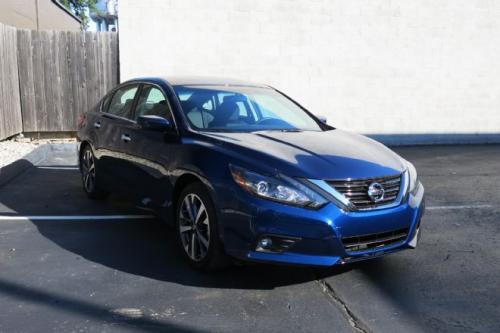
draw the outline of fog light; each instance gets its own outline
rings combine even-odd
[[[257,242],[256,247],[256,251],[267,252],[281,253],[287,250],[295,244],[295,243],[301,239],[299,238],[285,236],[269,235],[262,235]]]
[[[271,238],[263,237],[265,238],[260,239],[259,243],[259,247],[263,249],[269,249],[271,248],[273,243]]]

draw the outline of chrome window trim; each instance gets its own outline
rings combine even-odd
[[[121,85],[114,88],[103,98],[101,100],[99,104],[99,110],[100,114],[106,117],[113,119],[125,121],[132,124],[137,125],[137,121],[136,120],[112,114],[107,111],[103,110],[103,108],[106,98],[108,97],[112,99],[114,95],[119,89],[132,85],[138,85],[138,90],[134,98],[133,110],[132,115],[135,119],[136,109],[136,102],[140,96],[142,90],[145,85],[149,85],[153,87],[158,88],[165,98],[168,108],[173,120],[174,129],[177,134],[179,133],[179,127],[168,96],[163,88],[159,84],[151,82],[139,80],[127,82]]]

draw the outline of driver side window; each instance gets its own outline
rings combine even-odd
[[[172,122],[173,121],[171,111],[168,103],[162,91],[157,87],[149,85],[144,85],[140,94],[137,105],[135,115],[135,121],[139,116],[146,115],[153,115],[162,117]]]
[[[117,116],[130,119],[131,117],[131,110],[134,99],[138,89],[138,85],[128,85],[117,90],[114,94],[107,108],[107,113]]]

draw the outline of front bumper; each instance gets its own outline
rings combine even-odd
[[[297,265],[328,266],[378,257],[405,249],[416,247],[419,235],[420,222],[425,210],[424,188],[421,183],[416,193],[410,194],[399,206],[395,207],[371,211],[345,212],[332,203],[318,210],[311,210],[289,206],[256,198],[235,188],[233,191],[224,191],[228,196],[221,201],[226,202],[231,208],[220,208],[220,220],[222,224],[222,236],[226,252],[231,256],[244,260]],[[391,230],[407,230],[405,237],[394,243],[365,250],[347,251],[341,239],[356,236],[385,233]],[[258,240],[265,235],[271,235],[298,239],[294,245],[282,252],[275,252],[256,250]]]

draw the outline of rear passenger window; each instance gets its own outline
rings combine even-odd
[[[163,93],[159,88],[149,85],[145,85],[142,90],[137,104],[135,115],[136,121],[138,117],[144,115],[152,115],[159,116],[172,121],[172,118],[169,106],[165,97]]]
[[[131,110],[134,99],[138,89],[138,85],[129,85],[124,87],[117,90],[114,94],[111,100],[107,109],[107,112],[111,114],[125,118],[131,118]]]

